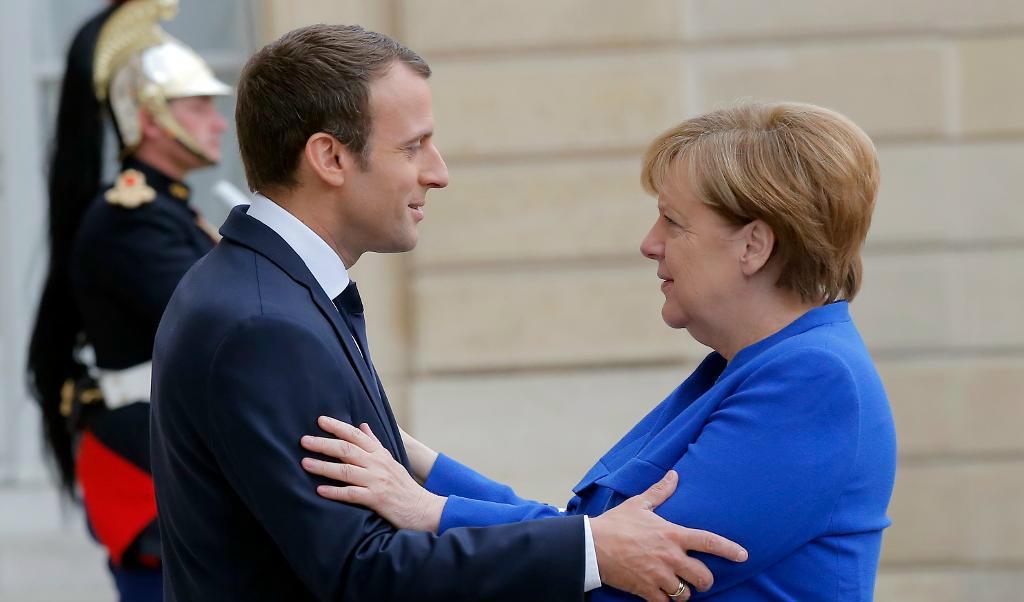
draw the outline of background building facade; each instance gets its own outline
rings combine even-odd
[[[865,285],[851,308],[888,387],[900,438],[900,463],[876,596],[881,601],[1019,600],[1024,586],[1024,323],[1018,312],[1024,292],[1024,5],[1014,0],[935,1],[747,0],[486,0],[286,1],[236,2],[215,26],[197,27],[223,4],[184,1],[176,33],[198,49],[221,51],[218,67],[228,81],[250,49],[294,27],[314,22],[355,22],[393,35],[424,55],[432,67],[437,142],[448,161],[452,185],[429,195],[419,248],[411,255],[365,257],[355,270],[366,303],[375,359],[403,424],[428,443],[537,498],[560,504],[591,462],[686,376],[707,350],[660,322],[661,295],[653,264],[639,256],[639,242],[657,213],[639,186],[640,153],[655,134],[686,117],[743,98],[800,100],[836,108],[865,128],[879,147],[883,183],[865,258]],[[39,17],[44,4],[68,20],[63,35],[99,3],[77,0],[75,20],[51,4],[18,0],[3,7],[0,116],[0,204],[3,253],[0,333],[2,516],[0,520],[0,599],[103,600],[106,577],[73,511],[59,512],[38,459],[37,418],[22,389],[24,342],[44,263],[42,166],[54,96],[26,90],[28,77],[22,45],[57,16]],[[224,175],[242,184],[237,164],[229,162]]]

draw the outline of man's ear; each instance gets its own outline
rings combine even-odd
[[[765,267],[770,259],[775,245],[774,232],[768,224],[758,219],[744,226],[741,230],[744,247],[740,260],[742,273],[747,276],[753,276]]]
[[[347,149],[334,137],[323,132],[317,132],[310,136],[304,148],[303,155],[310,170],[327,185],[336,187],[343,185],[348,167],[347,156]]]
[[[139,122],[141,131],[144,139],[155,140],[168,137],[163,128],[159,125],[147,109],[139,109]]]

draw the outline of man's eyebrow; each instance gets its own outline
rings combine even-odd
[[[428,128],[430,129],[425,129],[411,137],[403,143],[403,146],[416,142],[420,140],[433,134],[433,128]]]

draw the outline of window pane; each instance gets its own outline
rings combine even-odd
[[[167,31],[199,51],[240,52],[244,57],[252,45],[252,13],[255,8],[252,3],[245,0],[179,0],[179,15],[172,21],[163,25]],[[110,4],[99,0],[38,0],[32,3],[35,29],[33,55],[38,64],[56,61],[62,61],[73,35],[85,20]]]

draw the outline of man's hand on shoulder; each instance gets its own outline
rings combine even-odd
[[[602,583],[640,596],[649,602],[665,602],[680,586],[680,580],[684,580],[700,591],[706,591],[713,584],[713,576],[705,564],[687,555],[689,551],[705,552],[740,563],[747,559],[747,552],[739,545],[721,536],[705,531],[690,529],[669,522],[654,513],[655,509],[672,495],[678,482],[678,474],[670,470],[663,479],[641,494],[631,498],[600,516],[590,520]],[[688,599],[689,594],[682,594],[677,600]]]

